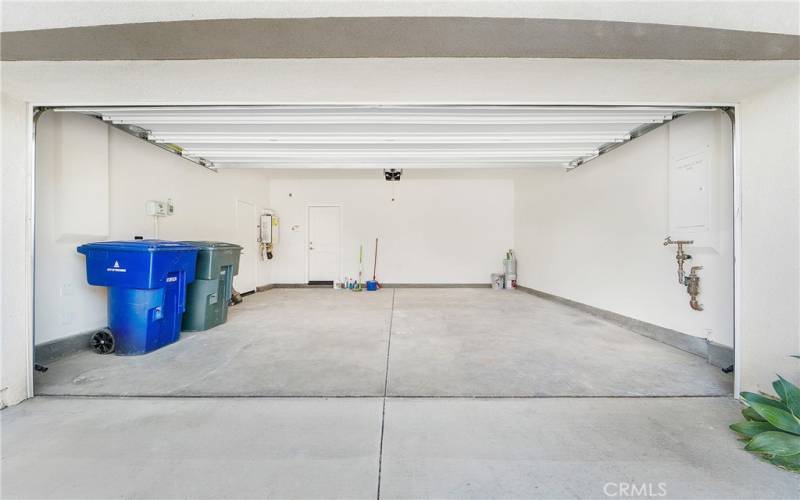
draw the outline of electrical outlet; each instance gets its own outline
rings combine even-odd
[[[167,205],[165,202],[156,200],[149,200],[146,204],[146,211],[147,215],[151,216],[160,217],[164,217],[168,215]]]

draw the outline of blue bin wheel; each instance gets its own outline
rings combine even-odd
[[[115,343],[113,335],[109,329],[103,329],[94,333],[91,339],[91,345],[94,351],[100,354],[109,354],[114,352],[115,348]]]

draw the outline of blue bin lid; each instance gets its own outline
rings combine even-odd
[[[196,251],[197,247],[180,242],[150,239],[148,240],[110,241],[100,242],[95,242],[82,245],[78,248],[79,252],[81,249],[92,250],[122,251],[131,252],[154,252],[177,251]]]

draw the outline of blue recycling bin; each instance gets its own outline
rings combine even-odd
[[[97,242],[78,246],[77,251],[86,256],[87,281],[91,285],[108,287],[108,309],[109,327],[115,339],[115,353],[121,355],[135,355],[147,353],[179,340],[182,317],[185,310],[187,284],[194,281],[196,261],[198,251],[197,247],[183,243],[157,240],[135,240],[131,241]]]

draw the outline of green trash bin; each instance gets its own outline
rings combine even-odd
[[[229,243],[208,241],[187,241],[185,242],[198,248],[196,271],[196,279],[187,287],[186,308],[182,322],[182,330],[189,331],[200,331],[212,328],[226,322],[229,302],[231,298],[233,277],[238,273],[241,246]]]

